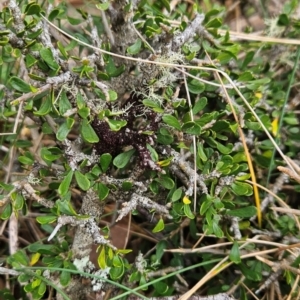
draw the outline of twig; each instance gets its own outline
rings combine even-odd
[[[0,267],[0,274],[9,275],[16,276],[18,276],[22,273],[14,270],[8,269],[4,267]]]
[[[52,85],[51,84],[47,84],[41,87],[36,91],[35,92],[31,92],[24,94],[18,98],[10,102],[11,105],[14,106],[15,106],[21,103],[22,102],[26,101],[33,97],[35,97],[51,89]]]
[[[130,200],[128,202],[124,202],[122,203],[123,207],[120,211],[119,209],[119,215],[116,221],[117,222],[130,213],[134,210],[135,210],[138,205],[150,210],[154,209],[157,213],[164,215],[168,218],[171,219],[173,218],[169,213],[168,209],[164,206],[156,203],[149,198],[140,195],[134,192],[131,196]]]
[[[15,0],[9,0],[8,7],[10,9],[13,16],[14,22],[12,22],[13,26],[16,30],[17,33],[22,31],[25,29],[25,25],[24,25],[22,17],[22,13],[20,9],[18,4],[17,4]]]

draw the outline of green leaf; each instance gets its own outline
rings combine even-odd
[[[226,130],[228,127],[229,129],[230,123],[228,121],[222,120],[217,120],[219,121],[215,122],[211,128],[213,131],[220,132]]]
[[[9,81],[9,83],[12,87],[14,89],[20,92],[24,93],[35,92],[37,89],[31,86],[21,79],[15,76],[12,76]]]
[[[22,265],[27,266],[29,263],[29,259],[28,257],[23,250],[18,250],[17,252],[12,255],[12,258],[17,262]]]
[[[82,108],[78,110],[78,114],[79,114],[81,118],[86,119],[87,119],[87,118],[90,114],[90,108],[86,107],[82,107]]]
[[[67,118],[66,122],[63,123],[59,128],[56,134],[56,138],[60,141],[62,141],[66,139],[68,135],[68,134],[73,126],[75,121],[73,118]]]
[[[122,65],[118,68],[116,68],[115,64],[112,58],[110,56],[109,58],[106,65],[106,70],[108,75],[112,77],[117,77],[125,71],[125,67],[126,66]]]
[[[65,59],[68,59],[69,56],[65,49],[63,45],[60,41],[57,41],[57,46],[60,52]]]
[[[165,253],[164,250],[168,248],[168,242],[165,240],[160,240],[156,245],[156,257],[157,261],[161,261],[160,260],[164,254]]]
[[[100,248],[101,250],[98,256],[97,261],[100,268],[101,269],[105,269],[107,267],[106,262],[105,247],[106,246],[99,246],[98,250]]]
[[[45,82],[46,82],[46,79],[43,77],[39,76],[35,74],[30,73],[28,74],[29,78],[30,78],[36,81]]]
[[[217,222],[214,221],[212,224],[212,228],[214,233],[216,236],[216,237],[221,238],[225,235],[224,234]]]
[[[75,177],[77,182],[79,186],[83,191],[87,191],[90,187],[90,182],[85,175],[84,175],[77,170],[75,172]]]
[[[173,137],[169,132],[167,129],[162,127],[162,128],[159,129],[159,132],[157,136],[157,141],[162,144],[164,145],[168,145],[172,143],[173,141]]]
[[[267,77],[263,77],[265,78],[261,78],[256,80],[250,81],[250,83],[245,85],[247,86],[246,87],[251,90],[256,90],[260,88],[260,87],[265,85],[271,81],[271,78]]]
[[[86,107],[86,103],[81,93],[77,93],[76,98],[76,103],[79,110],[85,107]]]
[[[9,43],[9,37],[5,36],[0,36],[0,46],[4,46]],[[3,62],[1,58],[1,66]]]
[[[155,180],[160,183],[163,187],[167,189],[171,189],[173,188],[175,184],[173,180],[167,175],[161,175],[160,177]]]
[[[95,164],[90,173],[91,174],[95,176],[96,177],[98,177],[103,173],[100,166],[97,164]]]
[[[252,187],[250,184],[243,182],[235,181],[231,186],[231,187],[233,191],[236,195],[243,195],[248,196],[252,195],[253,192]]]
[[[205,162],[206,162],[208,158],[207,157],[204,151],[203,144],[201,143],[197,143],[197,154],[202,161]]]
[[[200,207],[200,215],[204,215],[213,203],[213,200],[214,198],[208,194],[201,196],[202,203]]]
[[[130,160],[135,151],[135,149],[131,149],[131,150],[122,153],[118,155],[114,158],[113,163],[117,168],[124,168]]]
[[[32,277],[31,275],[22,273],[22,275],[21,273],[18,277],[18,281],[23,283],[27,283],[25,282],[31,281],[29,280],[33,278]],[[15,298],[11,298],[13,299],[7,299],[10,300],[15,300]]]
[[[60,67],[56,61],[55,60],[53,56],[52,52],[50,48],[42,48],[40,51],[41,58],[45,61],[50,68],[51,69],[55,71],[57,71]]]
[[[69,51],[75,48],[78,44],[78,42],[73,40],[72,41],[68,43],[65,47],[65,50],[68,51]]]
[[[158,160],[158,155],[154,148],[148,144],[146,144],[146,146],[150,153],[151,159],[155,162],[159,161]]]
[[[185,204],[183,205],[184,209],[184,214],[190,219],[194,219],[195,217],[195,216],[192,212],[190,206],[190,204]]]
[[[37,61],[37,59],[32,55],[28,53],[25,57],[25,61],[26,65],[27,68],[31,68]]]
[[[260,273],[254,270],[253,270],[247,266],[242,262],[239,265],[240,270],[241,268],[242,273],[248,280],[253,281],[260,281],[262,277],[261,271]]]
[[[32,165],[34,162],[35,161],[31,158],[24,156],[19,156],[18,159],[19,162],[25,165]]]
[[[142,290],[147,290],[148,288],[148,286],[146,285],[148,281],[147,280],[144,275],[141,275],[139,283],[139,288]],[[144,286],[146,287],[143,287]]]
[[[47,215],[43,216],[40,216],[36,218],[37,222],[41,224],[50,224],[56,221],[57,220],[57,216],[51,215]]]
[[[256,78],[253,75],[253,73],[249,71],[245,71],[245,72],[239,75],[238,80],[244,82],[248,82],[253,80]]]
[[[70,184],[72,180],[73,174],[74,173],[73,170],[70,170],[63,180],[60,184],[58,189],[58,193],[62,196],[66,195],[67,191],[68,192]]]
[[[5,184],[5,183],[0,181],[0,185],[1,189],[3,189],[8,192],[10,192],[16,188],[12,185],[10,184]]]
[[[58,209],[58,213],[72,216],[78,216],[78,215],[71,203],[69,198],[70,198],[71,193],[72,192],[68,191],[66,196],[63,197],[68,198],[68,199],[61,200],[57,200],[56,203]],[[85,216],[82,218],[86,218]]]
[[[120,253],[121,254],[127,254],[132,252],[134,250],[130,249],[119,249],[115,252],[118,254]]]
[[[7,203],[9,204],[6,204],[0,215],[0,218],[3,220],[7,220],[9,217],[10,219],[10,217],[12,213],[12,207],[11,203]]]
[[[49,21],[51,21],[51,22],[59,15],[60,11],[59,9],[55,8],[54,8],[50,13],[48,17]]]
[[[133,183],[130,181],[123,181],[122,184],[122,188],[124,191],[128,191],[132,189]]]
[[[39,5],[35,3],[30,3],[26,6],[25,11],[26,15],[39,15],[41,11],[41,9],[40,5]]]
[[[163,121],[167,124],[179,130],[181,130],[181,126],[178,120],[174,116],[169,114],[165,114],[162,118]]]
[[[176,189],[172,195],[171,199],[173,203],[174,202],[177,201],[181,198],[182,194],[182,188],[177,188],[179,189]]]
[[[22,209],[25,201],[24,200],[23,196],[19,193],[17,193],[15,198],[14,199],[13,204],[14,210],[18,210]]]
[[[204,108],[207,104],[207,98],[205,97],[201,97],[195,104],[192,110],[193,114],[195,115],[199,112],[204,109]]]
[[[278,20],[278,25],[281,26],[288,26],[290,22],[289,19],[288,15],[286,14],[280,14]]]
[[[233,144],[231,143],[227,143],[225,147],[223,144],[222,144],[218,142],[216,142],[217,144],[217,149],[223,154],[227,154],[231,153],[233,148]]]
[[[124,272],[124,263],[122,259],[119,256],[115,255],[113,259],[113,263],[114,267],[111,268],[109,273],[112,279],[112,280],[116,280],[123,276]],[[116,264],[118,266],[115,266]]]
[[[196,135],[200,135],[201,133],[201,128],[197,123],[190,121],[188,122],[187,122],[183,125],[181,129],[182,129],[182,131],[188,134]]]
[[[58,159],[62,156],[62,152],[59,148],[55,147],[43,148],[45,147],[41,148],[41,158],[47,163],[54,161]]]
[[[39,110],[37,111],[33,111],[34,115],[41,116],[47,115],[52,109],[52,101],[50,96],[47,96],[43,102]]]
[[[136,271],[132,273],[129,278],[129,282],[135,282],[139,281],[141,277],[141,273],[138,271]]]
[[[257,131],[261,129],[261,125],[257,122],[255,122],[245,121],[245,124],[248,129],[252,130]]]
[[[163,295],[168,291],[169,287],[169,285],[164,282],[160,281],[159,282],[155,282],[153,285],[154,288],[156,293],[160,294],[158,295]]]
[[[63,286],[67,286],[69,283],[71,279],[71,273],[67,271],[62,271],[60,275],[60,284]]]
[[[10,31],[8,30],[3,30],[1,31],[0,32],[0,36],[6,36],[10,34]]]
[[[205,90],[205,85],[201,82],[195,79],[192,79],[194,80],[190,80],[192,81],[188,83],[188,88],[189,92],[193,94],[197,94],[197,95],[201,93]]]
[[[146,106],[154,109],[155,111],[163,113],[162,112],[164,111],[157,102],[150,99],[145,99],[141,102]]]
[[[128,121],[122,120],[117,120],[109,119],[107,118],[106,120],[109,126],[112,131],[119,131],[122,127],[126,126],[127,122]]]
[[[159,186],[157,181],[152,181],[149,187],[151,191],[155,194],[157,194],[159,190]]]
[[[108,196],[110,190],[109,189],[106,185],[100,182],[101,183],[98,183],[97,187],[99,199],[102,201]]]
[[[219,28],[222,24],[222,22],[220,18],[215,18],[211,20],[206,24],[206,28]]]
[[[242,65],[242,69],[246,68],[248,64],[252,61],[255,54],[255,51],[248,51],[248,53],[247,51]],[[249,78],[248,80],[254,79],[253,78]],[[249,72],[251,75],[251,77],[252,77],[252,74]],[[241,78],[240,80],[242,81]]]
[[[161,218],[153,229],[152,232],[155,233],[159,232],[165,229],[163,228],[165,227],[163,219]]]
[[[123,263],[122,259],[117,255],[114,255],[113,258],[113,266],[116,267],[122,267]]]
[[[240,181],[244,181],[250,178],[251,178],[251,174],[243,173],[241,174],[240,175],[235,177],[235,179]]]
[[[237,242],[235,240],[232,247],[232,248],[229,255],[230,260],[236,264],[239,264],[241,261],[239,246]]]
[[[46,289],[47,287],[45,282],[43,281],[41,282],[40,283],[38,289],[38,294],[42,296],[43,296],[46,291]]]
[[[76,25],[74,26],[78,25],[83,22],[83,20],[79,18],[73,18],[69,16],[67,16],[67,19],[71,25]]]
[[[100,162],[101,168],[104,173],[107,171],[110,164],[112,160],[112,158],[111,154],[107,153],[103,153],[105,154],[102,154],[100,158]]]
[[[133,55],[138,54],[141,48],[142,44],[142,43],[141,39],[138,38],[135,43],[127,48],[127,50],[126,50],[128,54]]]
[[[99,10],[104,11],[108,9],[109,7],[110,2],[108,1],[105,2],[96,4],[96,6]]]
[[[118,95],[115,91],[111,90],[108,91],[109,97],[109,101],[114,101],[118,99]]]
[[[95,143],[99,142],[99,138],[97,134],[95,132],[91,125],[90,125],[86,119],[83,119],[81,123],[80,132],[84,140],[90,143]]]
[[[227,211],[226,214],[232,216],[242,218],[250,218],[256,215],[257,214],[257,210],[256,207],[252,206],[247,206],[249,207],[245,207],[237,209]]]
[[[72,109],[72,106],[67,97],[66,91],[64,89],[61,94],[59,100],[59,111],[61,115],[64,115],[68,110]]]

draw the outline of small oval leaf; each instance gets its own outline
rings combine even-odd
[[[165,227],[163,219],[161,218],[153,229],[152,232],[155,233],[159,232],[165,229],[163,228]]]
[[[58,193],[62,196],[64,196],[68,191],[70,184],[72,180],[73,174],[73,172],[74,171],[70,170],[61,183],[58,189]]]
[[[226,212],[226,214],[231,216],[243,218],[250,218],[256,215],[257,211],[256,207],[252,206],[248,206],[248,207],[241,208],[233,210],[230,210]]]
[[[23,93],[27,93],[32,92],[32,90],[31,86],[21,79],[15,76],[12,76],[9,81],[9,84],[16,90]]]
[[[135,151],[135,149],[131,149],[130,151],[124,152],[120,154],[114,158],[113,163],[117,168],[124,168],[130,160]]]
[[[165,123],[179,130],[181,130],[181,126],[178,120],[174,116],[169,114],[165,114],[162,118]]]
[[[99,142],[99,138],[98,136],[95,132],[91,125],[90,125],[86,119],[83,119],[81,125],[80,132],[82,136],[84,139],[85,140],[90,143],[95,143]]]
[[[103,172],[105,173],[107,170],[112,160],[112,158],[111,154],[107,153],[105,153],[101,155],[100,160],[100,164]]]
[[[76,170],[75,173],[75,177],[77,182],[79,186],[83,191],[87,191],[90,187],[90,182],[86,177],[86,176],[81,173],[80,172]]]
[[[232,248],[229,255],[230,260],[236,264],[239,264],[241,261],[239,246],[237,242],[235,240],[232,247]]]

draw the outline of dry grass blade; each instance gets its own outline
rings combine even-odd
[[[269,43],[283,44],[290,45],[300,45],[300,41],[295,39],[277,38],[264,36],[253,33],[254,34],[248,34],[241,32],[230,31],[232,30],[229,31],[230,36],[235,37],[233,38],[240,39],[250,41],[264,42]],[[219,33],[223,35],[224,35],[228,32],[225,30],[219,29],[218,32]]]
[[[289,161],[293,168],[294,168],[295,172],[288,168],[280,166],[277,169],[282,172],[286,174],[291,178],[300,183],[300,168],[293,160],[286,156],[285,156],[288,161]]]

